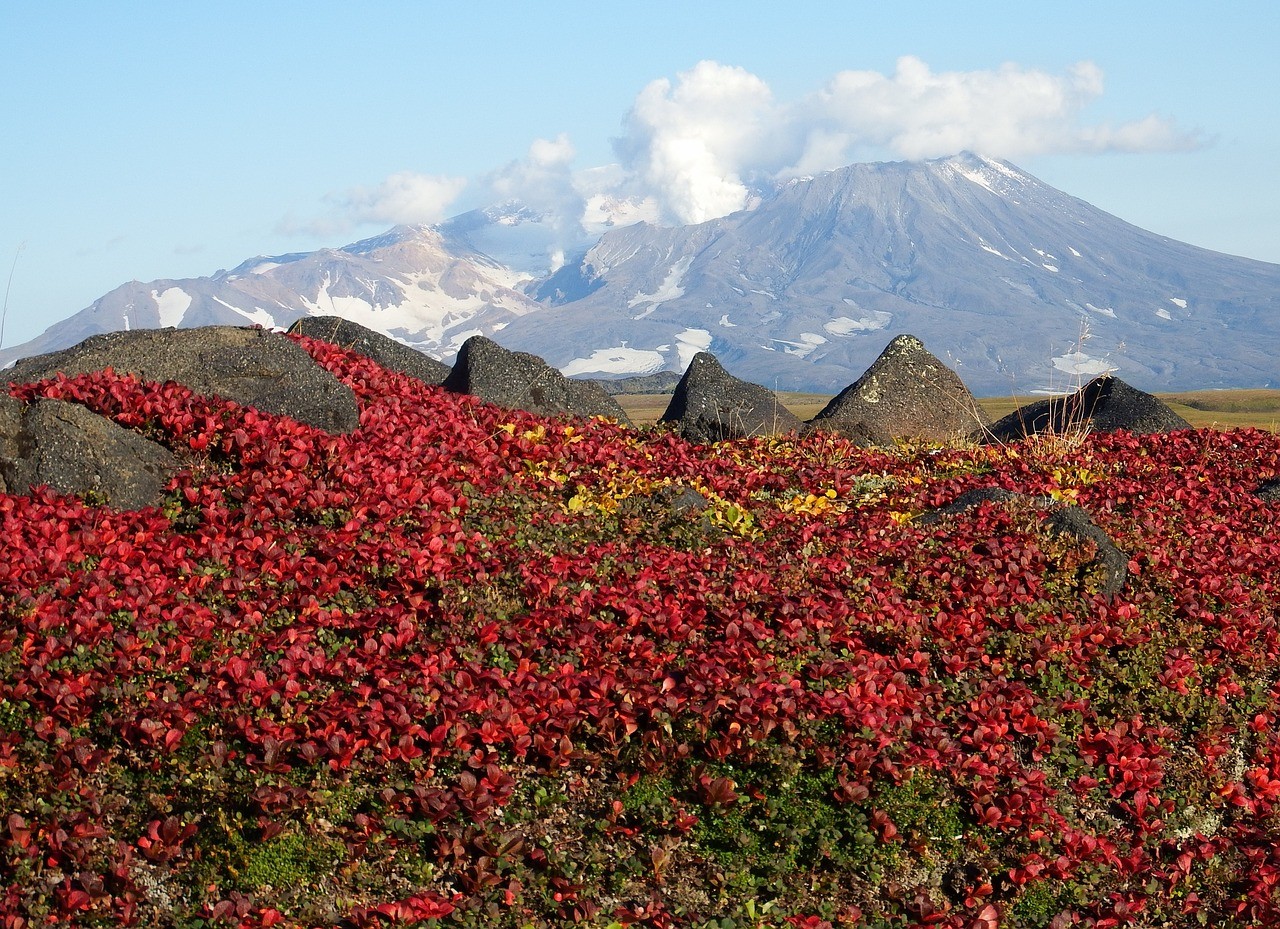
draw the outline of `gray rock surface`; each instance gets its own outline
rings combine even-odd
[[[450,391],[474,396],[507,409],[518,409],[544,416],[605,417],[630,425],[630,421],[623,409],[594,382],[570,380],[535,355],[509,351],[486,337],[474,336],[463,344],[451,373],[442,385]]]
[[[428,384],[437,385],[443,383],[451,371],[450,366],[378,332],[337,316],[308,316],[294,322],[287,331],[319,339],[354,351],[389,369],[412,376]]]
[[[169,450],[77,404],[54,400],[37,400],[28,406],[9,396],[0,396],[0,487],[10,493],[25,494],[38,485],[47,485],[62,494],[87,496],[92,502],[102,502],[120,509],[134,509],[160,503],[165,486],[178,468],[178,461]]]
[[[659,422],[672,424],[683,437],[693,442],[709,442],[753,436],[780,434],[799,431],[802,422],[782,405],[772,392],[763,387],[743,381],[729,374],[712,354],[700,351],[694,357],[676,388],[669,405]]]
[[[1050,398],[1022,407],[998,421],[987,430],[988,440],[999,442],[1014,441],[1033,434],[1048,433],[1065,434],[1084,431],[1101,432],[1125,430],[1138,434],[1161,433],[1191,428],[1190,424],[1156,397],[1136,389],[1115,376],[1103,375],[1086,384],[1074,394]]]
[[[920,340],[910,335],[900,335],[893,339],[867,371],[853,384],[846,388],[808,423],[810,429],[837,433],[867,444],[879,445],[890,444],[899,439],[917,439],[936,442],[948,442],[968,437],[982,429],[989,420],[965,385],[955,373],[927,350]]]
[[[62,372],[69,376],[111,368],[118,372],[131,372],[148,381],[177,381],[199,394],[219,396],[272,414],[283,415],[333,433],[351,432],[358,426],[359,412],[353,392],[321,367],[295,343],[280,334],[266,330],[223,326],[188,329],[137,330],[93,336],[70,349],[20,360],[6,375],[11,382],[26,383],[41,380]]]
[[[20,454],[19,436],[22,430],[22,421],[26,405],[6,393],[0,392],[0,493],[19,492],[15,490],[11,491],[6,474],[8,463],[16,460]]]

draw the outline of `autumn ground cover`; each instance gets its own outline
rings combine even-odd
[[[441,392],[320,341],[298,341],[358,394],[361,428],[337,438],[291,421],[108,372],[13,388],[17,396],[71,398],[171,446],[187,461],[162,507],[124,513],[46,492],[0,499],[0,925],[159,926],[742,926],[995,927],[1270,925],[1280,919],[1280,711],[1276,507],[1254,491],[1280,472],[1280,438],[1262,431],[1092,435],[1078,443],[866,450],[825,435],[692,446],[665,432],[537,419]],[[915,518],[982,486],[1082,505],[1130,558],[1126,590],[1106,598],[1091,544],[1051,535],[1042,506],[989,502],[928,524]]]

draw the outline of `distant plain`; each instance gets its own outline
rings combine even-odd
[[[1230,390],[1205,390],[1177,393],[1162,393],[1156,395],[1193,426],[1223,429],[1254,427],[1275,432],[1280,426],[1280,390],[1262,389],[1234,389]],[[615,398],[637,425],[653,424],[664,414],[671,395],[653,394],[620,395]],[[782,405],[803,420],[808,420],[818,413],[831,398],[827,395],[807,393],[778,393]],[[1028,396],[979,398],[977,402],[994,419],[999,419],[1021,406],[1035,401],[1038,397]]]

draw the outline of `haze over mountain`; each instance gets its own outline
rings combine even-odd
[[[125,284],[27,344],[0,352],[0,362],[73,345],[90,334],[127,328],[221,324],[284,326],[307,314],[344,316],[449,362],[469,335],[487,334],[509,348],[534,352],[572,376],[620,376],[682,370],[698,350],[711,350],[735,376],[778,389],[836,392],[859,376],[895,334],[914,333],[978,394],[1022,392],[1074,383],[1108,368],[1145,390],[1275,386],[1280,374],[1280,265],[1223,255],[1146,232],[1039,181],[1009,163],[965,153],[932,161],[857,164],[762,192],[755,208],[694,225],[664,227],[636,221],[637,204],[605,204],[567,260],[552,247],[566,238],[559,218],[512,204],[462,215],[435,226],[407,226],[337,249],[250,260],[210,277]]]

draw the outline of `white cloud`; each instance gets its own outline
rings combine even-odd
[[[1079,62],[1060,76],[1010,63],[995,70],[935,73],[918,57],[899,58],[893,76],[867,71],[846,71],[835,75],[821,91],[798,105],[798,124],[831,127],[845,143],[843,150],[826,141],[826,153],[848,158],[857,147],[885,147],[897,156],[912,159],[946,156],[966,149],[1001,158],[1050,153],[1096,151],[1164,151],[1195,146],[1196,138],[1178,129],[1171,121],[1153,116],[1115,126],[1094,127],[1080,124],[1083,110],[1103,93],[1103,72],[1092,62]]]
[[[681,223],[696,223],[744,208],[751,194],[742,176],[760,162],[769,160],[769,139],[781,114],[765,81],[740,68],[704,61],[679,75],[675,84],[666,79],[655,80],[642,90],[625,120],[626,134],[614,143],[623,164],[642,187],[655,193],[666,217]]]
[[[641,91],[625,121],[626,133],[614,146],[641,191],[654,197],[668,220],[697,223],[748,206],[752,181],[793,177],[832,169],[863,158],[885,155],[913,160],[950,155],[966,149],[1001,159],[1055,153],[1176,151],[1199,147],[1200,138],[1155,115],[1117,124],[1089,125],[1083,122],[1084,110],[1103,93],[1103,73],[1093,62],[1080,62],[1059,75],[1010,63],[993,70],[934,72],[918,57],[899,58],[893,74],[853,70],[837,73],[820,90],[792,103],[778,103],[763,80],[742,69],[705,61],[675,78],[654,81]]]
[[[446,217],[448,208],[467,185],[466,179],[460,178],[421,174],[409,171],[403,171],[392,175],[374,187],[356,187],[335,198],[340,214],[350,219],[352,223],[430,224]]]
[[[542,213],[563,223],[573,224],[580,220],[583,209],[583,197],[575,187],[572,166],[576,151],[566,135],[562,134],[553,140],[535,139],[524,158],[513,161],[481,178],[477,185],[479,190],[469,198],[485,204],[517,200],[533,211]]]
[[[567,136],[534,140],[525,156],[471,180],[402,171],[371,187],[358,187],[328,198],[334,207],[329,216],[301,226],[286,221],[282,228],[330,233],[364,224],[431,223],[444,218],[463,192],[472,207],[517,200],[540,216],[552,252],[580,244],[587,232],[642,219],[694,224],[750,207],[761,192],[777,182],[875,158],[926,159],[971,150],[990,157],[1014,159],[1040,154],[1179,151],[1200,147],[1204,141],[1167,118],[1153,114],[1125,122],[1088,124],[1086,109],[1104,93],[1104,76],[1099,66],[1084,60],[1058,74],[1010,63],[988,70],[935,72],[919,57],[900,57],[891,75],[862,69],[838,72],[816,91],[791,102],[778,102],[766,81],[742,68],[705,60],[672,79],[656,79],[641,90],[624,119],[622,136],[613,140],[620,165],[583,171],[574,170],[575,150]]]
[[[331,193],[324,198],[330,205],[329,212],[303,221],[291,215],[284,218],[277,224],[277,231],[283,234],[327,237],[346,233],[361,225],[433,224],[449,215],[450,208],[470,182],[464,178],[422,174],[410,171],[402,171],[391,175],[377,185],[354,187],[339,193]]]

